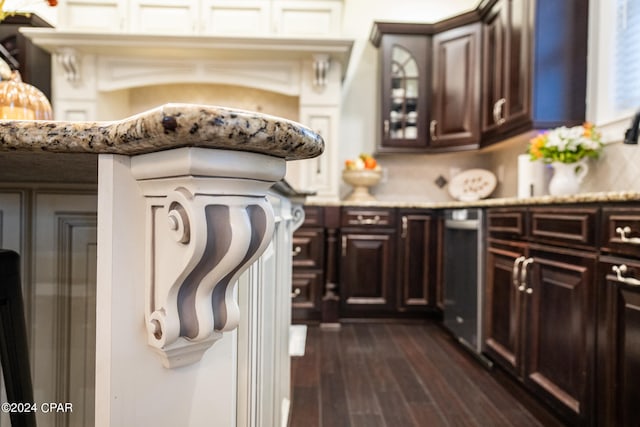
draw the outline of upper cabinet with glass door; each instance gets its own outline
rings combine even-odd
[[[431,48],[429,39],[420,36],[408,35],[384,35],[381,40],[382,58],[382,132],[378,151],[419,151],[427,148],[428,140],[424,127],[417,125],[422,121],[428,120],[428,83],[430,78],[427,63],[427,57]]]

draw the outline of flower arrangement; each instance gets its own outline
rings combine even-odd
[[[0,22],[9,16],[20,15],[24,15],[28,16],[30,14],[29,13],[14,11],[6,11],[5,8],[5,4],[6,0],[0,0]],[[53,7],[57,6],[58,2],[58,0],[42,0],[51,7]]]
[[[603,146],[601,139],[601,135],[592,123],[585,123],[581,126],[576,126],[568,128],[564,126],[542,133],[531,139],[527,151],[530,156],[530,160],[534,161],[540,159],[545,163],[559,162],[568,164],[577,162],[585,158],[598,158],[602,150]]]

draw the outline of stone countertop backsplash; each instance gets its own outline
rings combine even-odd
[[[491,198],[474,201],[421,202],[384,201],[361,202],[357,203],[344,201],[331,203],[323,202],[308,202],[307,205],[330,206],[362,207],[399,208],[412,208],[435,209],[456,208],[489,207],[525,206],[538,205],[563,204],[598,203],[616,203],[640,201],[640,192],[630,191],[620,191],[616,192],[605,192],[581,193],[569,196],[544,196],[525,198],[508,197],[506,198]]]

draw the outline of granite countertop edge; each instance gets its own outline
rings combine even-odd
[[[121,120],[108,122],[74,121],[30,121],[0,120],[0,152],[28,152],[113,154],[135,155],[184,147],[214,148],[259,153],[289,160],[307,159],[319,156],[324,151],[324,141],[320,135],[299,123],[266,114],[216,106],[174,103],[161,106]]]
[[[372,201],[368,202],[336,201],[309,201],[305,204],[311,206],[371,207],[390,208],[411,208],[434,209],[486,207],[503,207],[570,204],[631,202],[640,201],[640,192],[630,191],[612,191],[608,192],[581,193],[568,196],[541,196],[526,198],[509,197],[499,198],[492,198],[473,201],[423,201]]]

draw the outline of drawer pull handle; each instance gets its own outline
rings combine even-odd
[[[493,111],[493,115],[494,123],[498,125],[499,126],[503,124],[506,120],[506,119],[502,117],[503,113],[503,107],[506,102],[506,98],[501,98],[494,104]]]
[[[402,216],[402,227],[401,238],[404,239],[407,237],[408,224],[408,220],[407,216]]]
[[[512,277],[512,279],[514,286],[520,290],[519,287],[520,284],[518,279],[519,267],[521,263],[525,260],[525,256],[518,256],[514,261]]]
[[[430,130],[430,136],[432,141],[436,141],[437,139],[436,130],[437,122],[436,120],[432,120],[430,123],[429,132]]]
[[[358,224],[365,225],[374,225],[379,223],[380,221],[380,216],[377,215],[372,218],[365,218],[361,215],[358,215],[357,218]]]
[[[640,286],[640,280],[632,277],[624,277],[623,274],[627,274],[628,268],[624,263],[619,266],[616,265],[612,266],[613,272],[616,273],[618,281],[619,281],[628,285],[635,286]]]
[[[342,255],[344,258],[347,254],[347,236],[345,236],[343,235],[341,240],[342,244]]]
[[[291,298],[294,299],[301,294],[301,292],[300,288],[295,288],[293,292],[291,294]]]
[[[296,257],[297,256],[302,252],[302,248],[300,246],[296,246],[292,252],[292,257]]]
[[[622,242],[631,244],[640,245],[640,238],[636,237],[627,237],[627,235],[631,233],[631,229],[628,225],[624,227],[617,227],[615,231],[620,235],[620,239]]]
[[[534,259],[532,258],[526,258],[522,263],[521,272],[521,276],[520,281],[521,285],[519,289],[520,291],[524,291],[526,287],[527,277],[528,272],[527,268],[529,264],[533,263]],[[532,292],[528,292],[529,294]]]

